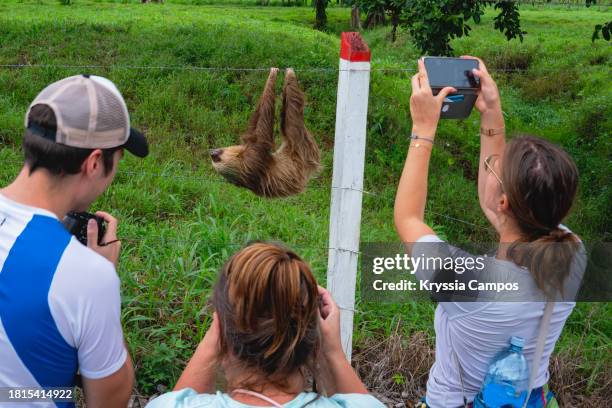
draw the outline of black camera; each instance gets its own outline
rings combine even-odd
[[[106,224],[104,218],[85,212],[68,212],[63,221],[64,225],[69,232],[76,237],[76,239],[84,245],[87,245],[87,226],[90,219],[95,219],[98,225],[98,245],[101,245],[106,231]]]

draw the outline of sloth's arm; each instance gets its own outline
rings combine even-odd
[[[259,100],[255,111],[252,115],[250,119],[247,133],[243,137],[244,143],[258,143],[265,144],[272,148],[274,147],[274,131],[275,109],[275,84],[279,68],[272,68],[265,85],[264,90]]]
[[[304,145],[304,139],[307,137],[304,122],[304,111],[305,101],[304,94],[299,87],[295,74],[292,69],[288,69],[285,76],[282,97],[281,124],[281,132],[283,140],[293,151]]]

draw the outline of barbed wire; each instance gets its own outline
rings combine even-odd
[[[270,71],[270,67],[230,67],[228,66],[222,67],[188,66],[174,65],[118,65],[88,64],[77,65],[73,64],[31,64],[0,64],[0,68],[9,69],[41,68],[60,69],[84,69],[125,70],[164,70],[204,72],[266,72]],[[326,72],[330,73],[349,72],[398,72],[413,75],[419,72],[413,68],[387,67],[364,69],[353,68],[345,69],[328,67],[285,67],[280,70],[291,68],[297,72]],[[490,68],[488,73],[494,73],[529,72],[529,69],[517,68]],[[558,72],[558,69],[534,69],[538,72]]]

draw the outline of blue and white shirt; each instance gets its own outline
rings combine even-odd
[[[118,371],[127,359],[120,318],[120,282],[112,263],[79,242],[69,234],[54,214],[45,210],[19,204],[0,194],[0,387],[74,387],[77,370],[84,377],[91,379],[104,378]],[[35,407],[69,407],[73,404],[36,403]],[[24,403],[17,403],[13,406],[22,408]],[[12,404],[2,403],[2,407],[8,407]]]

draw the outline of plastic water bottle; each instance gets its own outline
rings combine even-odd
[[[474,400],[474,408],[521,408],[527,396],[527,391],[529,380],[529,371],[528,364],[523,354],[524,338],[513,336],[510,341],[510,347],[506,350],[497,355],[493,362],[489,367],[481,390]]]

